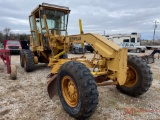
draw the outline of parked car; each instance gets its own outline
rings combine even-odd
[[[85,43],[85,45],[86,51],[90,51],[92,54],[94,50],[93,48],[90,44]]]
[[[21,44],[19,40],[5,40],[4,43],[4,49],[6,49],[10,50],[11,53],[19,53],[22,48]]]
[[[81,44],[72,44],[74,45],[70,48],[70,52],[74,54],[80,53],[84,53],[82,52],[86,53],[86,48],[84,46],[84,51]]]
[[[139,53],[141,52],[144,53],[146,49],[146,46],[140,46],[139,44],[127,42],[125,42],[120,45],[120,46],[124,48],[128,48],[129,53],[131,51],[133,51]]]

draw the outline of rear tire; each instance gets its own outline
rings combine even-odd
[[[136,56],[130,55],[128,57],[128,68],[129,68],[127,72],[127,82],[123,85],[122,86],[118,85],[117,84],[117,89],[121,92],[131,96],[134,96],[135,97],[143,94],[148,91],[148,90],[150,87],[152,83],[153,78],[152,77],[152,73],[149,66],[148,66],[146,62],[142,60],[142,58]]]
[[[24,68],[26,72],[29,72],[33,70],[34,64],[34,56],[31,50],[25,50],[24,53]]]
[[[88,117],[92,115],[96,109],[97,108],[98,100],[98,95],[97,86],[94,78],[90,71],[84,64],[74,61],[70,61],[65,63],[60,67],[57,78],[57,85],[59,97],[62,104],[67,113],[72,116],[78,119],[83,119]]]
[[[20,63],[21,67],[24,67],[24,52],[23,48],[20,52]]]

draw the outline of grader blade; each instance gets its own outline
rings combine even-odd
[[[51,97],[51,100],[56,93],[57,90],[56,87],[57,89],[56,84],[56,80],[57,74],[54,75],[54,76],[49,79],[47,88],[50,99]]]

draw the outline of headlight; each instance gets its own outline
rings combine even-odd
[[[9,47],[7,45],[5,49],[9,49]]]

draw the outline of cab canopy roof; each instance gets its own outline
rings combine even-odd
[[[66,13],[70,13],[69,7],[61,6],[53,4],[46,3],[42,3],[42,5],[38,5],[31,13],[32,14],[38,14],[39,12],[37,11],[46,9],[55,10],[62,11]]]

